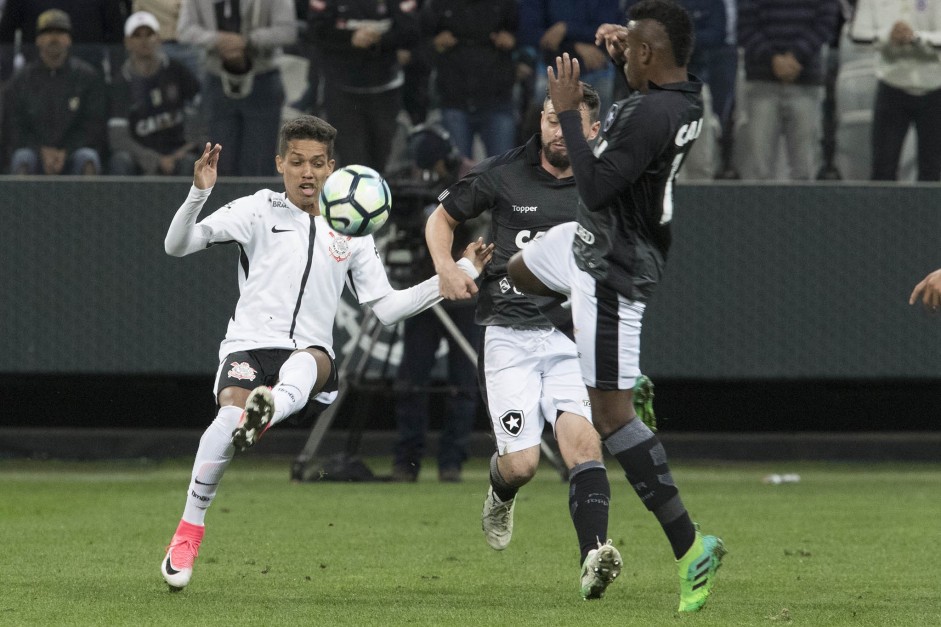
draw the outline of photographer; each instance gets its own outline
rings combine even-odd
[[[429,310],[404,322],[403,352],[397,376],[395,414],[398,435],[393,454],[392,480],[411,483],[417,480],[425,447],[430,418],[430,386],[438,349],[443,338],[448,342],[447,365],[447,390],[437,458],[439,481],[456,482],[461,481],[461,468],[468,455],[468,443],[479,402],[476,372],[457,342],[433,311]],[[469,171],[474,164],[460,155],[446,131],[434,125],[419,125],[408,136],[408,164],[387,178],[396,200],[395,229],[387,257],[390,277],[395,281],[397,274],[404,283],[434,274],[434,266],[426,249],[423,236],[425,218],[437,203],[437,195]],[[442,303],[448,316],[470,345],[476,347],[479,339],[479,328],[474,322],[475,300]],[[456,233],[455,244],[467,243],[484,232],[486,225],[476,221]]]

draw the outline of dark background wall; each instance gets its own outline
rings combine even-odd
[[[718,184],[678,188],[672,255],[662,287],[648,309],[643,338],[642,365],[657,384],[657,408],[668,430],[935,429],[941,410],[941,319],[906,304],[914,283],[941,264],[939,186],[755,185]],[[222,246],[179,260],[163,253],[163,240],[169,221],[188,190],[189,181],[37,179],[0,180],[0,426],[203,426],[213,414],[211,387],[218,347],[237,296],[235,247]],[[264,186],[279,189],[277,180],[221,181],[207,205],[209,210]],[[358,325],[358,308],[346,303],[340,312],[335,344],[341,355]],[[390,400],[372,392],[359,395],[359,413]],[[377,411],[371,427],[390,427],[389,411]]]

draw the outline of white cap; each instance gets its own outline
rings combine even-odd
[[[124,32],[125,36],[129,37],[140,27],[145,26],[151,29],[156,33],[160,31],[160,25],[158,20],[152,13],[145,11],[138,11],[129,16],[124,25]]]

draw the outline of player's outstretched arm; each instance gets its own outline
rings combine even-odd
[[[914,304],[920,299],[925,307],[929,308],[933,311],[937,311],[941,305],[941,268],[932,272],[916,285],[909,299],[909,304]]]
[[[372,309],[381,323],[385,325],[390,325],[415,315],[425,310],[441,301],[439,275],[435,275],[418,284],[403,290],[392,290],[380,298],[367,303]],[[464,273],[472,283],[479,274],[474,262],[463,256],[455,265],[459,272]],[[491,251],[485,246],[479,249],[474,249],[474,258],[483,263],[490,258]]]

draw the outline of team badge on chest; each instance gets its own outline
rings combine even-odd
[[[329,234],[332,240],[329,247],[330,254],[337,262],[341,262],[350,257],[351,253],[350,245],[349,243],[350,237],[337,234],[331,231]]]

